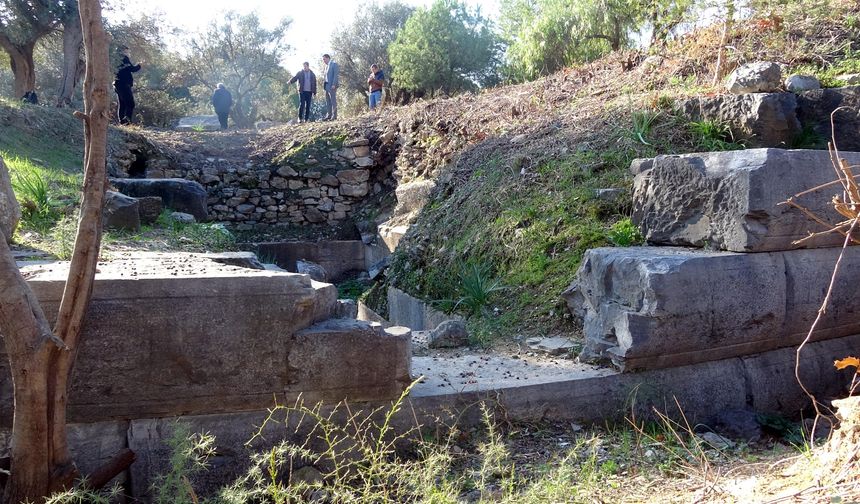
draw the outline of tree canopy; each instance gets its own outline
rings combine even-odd
[[[494,32],[489,21],[478,12],[469,10],[465,5],[455,0],[438,0],[429,8],[420,8],[410,17],[389,48],[391,63],[396,70],[394,77],[404,89],[432,94],[438,91],[447,94],[497,83],[497,69],[500,63],[500,40]]]
[[[391,89],[394,85],[393,77],[397,73],[391,64],[389,54],[389,45],[396,39],[397,33],[405,24],[414,11],[414,8],[403,3],[399,0],[395,0],[384,4],[366,3],[358,8],[358,14],[351,23],[337,29],[332,36],[331,44],[340,65],[341,79],[342,85],[358,93],[365,94],[367,90],[367,78],[369,74],[369,67],[373,64],[377,64],[384,69],[388,79],[387,86]]]
[[[289,47],[283,40],[292,20],[284,19],[273,29],[263,28],[256,13],[241,15],[235,12],[229,12],[219,21],[213,21],[209,28],[188,39],[188,55],[185,62],[190,78],[198,84],[206,87],[200,93],[211,93],[217,83],[223,82],[233,95],[234,101],[232,116],[237,124],[244,127],[250,126],[256,117],[259,106],[254,93],[268,81],[277,80],[285,83],[286,72],[279,64]]]

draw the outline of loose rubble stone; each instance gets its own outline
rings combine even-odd
[[[357,158],[352,162],[357,166],[366,168],[374,165],[374,162],[372,158],[368,157],[362,157],[361,158]]]
[[[787,91],[797,93],[813,90],[822,88],[819,80],[813,76],[794,74],[787,78],[784,84]]]
[[[833,267],[841,249],[828,248],[740,254],[671,247],[592,248],[586,252],[574,281],[563,295],[571,312],[582,318],[586,344],[581,356],[585,360],[609,360],[622,370],[662,368],[748,355],[796,345],[805,338],[810,325],[817,315],[823,293],[827,291]],[[860,311],[855,309],[855,287],[860,281],[860,247],[847,247],[839,280],[834,288],[826,317],[820,321],[815,338],[821,340],[860,334]]]
[[[847,74],[841,75],[836,77],[836,79],[847,85],[860,85],[860,73],[853,74]]]
[[[102,216],[102,223],[104,228],[116,230],[131,231],[135,232],[140,230],[140,226],[139,203],[137,199],[122,194],[114,191],[106,191]]]
[[[298,260],[300,261],[296,261],[297,273],[309,275],[313,280],[321,282],[327,282],[328,278],[328,273],[321,265],[308,261]]]
[[[397,206],[395,208],[394,214],[399,216],[412,214],[421,210],[429,201],[432,192],[436,187],[436,182],[431,180],[423,180],[399,185],[396,189]]]
[[[428,348],[454,348],[464,346],[468,344],[468,331],[464,322],[457,320],[448,320],[438,325],[429,335]]]
[[[13,235],[21,216],[21,212],[19,204],[16,198],[12,187],[10,174],[2,158],[0,158],[0,230],[3,234],[7,243],[11,243]]]
[[[634,184],[633,221],[639,225],[647,241],[654,244],[706,246],[738,252],[753,252],[841,246],[844,238],[836,233],[822,235],[799,244],[793,243],[823,229],[797,208],[781,204],[793,195],[833,180],[834,172],[828,152],[807,150],[750,149],[742,151],[719,152],[656,157],[651,169],[637,176]],[[833,190],[823,190],[799,198],[797,202],[834,225],[844,219],[832,209]],[[860,164],[860,153],[840,152],[851,165]]]
[[[543,338],[539,337],[533,338],[529,338],[526,342],[530,349],[551,355],[562,355],[573,351],[576,347],[573,341],[568,338],[556,336],[557,337],[547,337]]]
[[[777,63],[771,62],[755,62],[743,65],[732,72],[728,79],[726,86],[730,93],[737,94],[768,92],[778,91],[782,82],[782,72],[780,67]]]
[[[193,224],[197,222],[193,215],[187,213],[181,212],[172,212],[170,215],[170,219],[175,222],[183,224]]]
[[[704,424],[716,433],[726,438],[740,440],[749,443],[758,441],[762,437],[763,431],[757,419],[757,414],[752,411],[744,409],[733,409],[720,412]]]
[[[369,145],[369,141],[365,138],[359,138],[344,142],[343,146],[345,147],[352,148]]]

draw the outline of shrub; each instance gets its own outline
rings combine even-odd
[[[720,151],[739,150],[744,148],[743,144],[735,139],[728,124],[718,121],[708,120],[689,122],[689,127],[694,139],[695,147],[701,150],[709,152],[714,151]]]
[[[639,230],[630,218],[625,218],[613,224],[608,231],[607,236],[610,241],[617,246],[622,247],[627,247],[640,244],[645,240]]]

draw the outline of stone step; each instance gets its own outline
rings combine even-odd
[[[798,244],[792,243],[824,229],[799,210],[780,203],[799,193],[837,179],[828,151],[766,149],[691,154],[676,156],[659,156],[651,163],[639,164],[645,168],[635,179],[633,220],[640,226],[647,241],[653,244],[704,247],[740,252],[755,252],[841,246],[845,238],[837,233],[817,237]],[[832,208],[831,201],[834,195],[841,194],[841,186],[834,185],[800,198],[796,201],[834,225],[843,219]],[[841,152],[840,156],[853,165],[860,165],[860,152]]]
[[[290,402],[300,395],[307,401],[384,400],[396,398],[410,382],[408,370],[411,356],[408,336],[388,334],[381,326],[354,320],[334,320],[337,294],[335,286],[316,282],[304,275],[223,265],[194,254],[164,254],[134,252],[134,257],[120,257],[99,266],[70,392],[69,417],[74,423],[110,419],[158,417],[238,411],[271,407],[274,400]],[[49,318],[56,312],[64,288],[68,262],[25,266],[22,271]],[[0,337],[0,427],[11,424],[12,390],[5,347]]]
[[[813,249],[753,254],[744,254],[669,247],[633,247],[629,248],[600,248],[587,251],[573,284],[563,295],[571,311],[583,318],[586,343],[583,355],[586,359],[608,360],[623,370],[664,368],[751,354],[796,345],[805,337],[824,297],[840,249]],[[856,302],[856,285],[860,284],[860,247],[849,247],[845,253],[830,304],[812,339],[823,340],[860,333],[860,307]]]

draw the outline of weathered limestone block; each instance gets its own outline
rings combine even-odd
[[[782,77],[781,67],[775,62],[761,61],[763,62],[753,62],[742,65],[733,71],[727,80],[726,87],[729,92],[735,94],[739,94],[769,92],[777,91],[781,85]]]
[[[824,143],[831,140],[834,134],[838,149],[845,151],[860,151],[860,86],[822,89],[804,92],[798,96],[798,116],[802,124],[813,129]]]
[[[12,188],[11,178],[4,161],[0,157],[0,231],[5,237],[7,243],[11,243],[13,235],[21,216],[20,208]]]
[[[789,146],[803,129],[796,115],[798,97],[793,93],[752,93],[737,95],[726,95],[698,97],[688,100],[682,104],[683,113],[694,120],[709,120],[729,124],[735,140],[743,140],[748,147],[782,147]]]
[[[152,224],[156,222],[163,209],[163,203],[161,198],[156,196],[148,197],[137,198],[139,205],[139,215],[141,224]],[[222,211],[228,211],[225,206]]]
[[[141,224],[139,210],[139,201],[135,198],[130,197],[114,191],[106,191],[102,216],[102,224],[105,229],[132,231],[138,231]]]
[[[369,178],[369,173],[367,170],[355,169],[351,169],[347,170],[338,171],[336,175],[341,184],[357,185],[367,181]]]
[[[207,221],[207,193],[204,187],[195,181],[175,179],[110,179],[111,184],[116,187],[119,192],[137,198],[141,197],[156,196],[161,197],[164,206],[182,212],[191,214],[199,221]]]
[[[309,394],[340,401],[339,391],[319,387],[305,380],[310,370],[296,371],[298,361],[291,359],[293,334],[329,318],[335,309],[337,291],[333,285],[317,283],[304,275],[226,266],[189,254],[136,253],[136,258],[100,263],[70,394],[69,414],[71,422],[87,422],[118,418],[138,418],[253,409],[271,406],[274,397],[291,396],[305,386]],[[24,270],[30,284],[49,317],[56,313],[66,279],[67,262],[28,267]],[[11,396],[7,357],[0,339],[0,398]],[[11,402],[0,401],[0,425],[8,425],[11,419]],[[321,351],[325,351],[326,342],[320,341]],[[306,346],[295,348],[307,354]]]
[[[649,169],[636,176],[634,187],[633,220],[640,226],[646,239],[653,244],[704,246],[739,252],[753,252],[841,246],[845,238],[836,233],[819,236],[796,245],[792,242],[826,229],[795,208],[780,203],[803,191],[834,180],[835,176],[829,153],[825,151],[766,149],[753,149],[742,151],[720,152],[656,157]],[[837,191],[836,186],[800,197],[796,201],[834,225],[843,219],[832,209],[831,199]],[[860,164],[860,153],[842,152],[841,156],[853,165]]]
[[[432,180],[423,180],[399,185],[395,190],[397,201],[397,205],[395,208],[394,214],[399,216],[411,214],[420,211],[428,202],[433,191],[436,187],[436,182]]]
[[[647,369],[676,366],[751,354],[796,345],[804,338],[819,309],[840,249],[817,249],[751,254],[742,254],[667,247],[633,247],[629,248],[600,248],[587,251],[575,280],[563,296],[572,312],[583,318],[586,341],[584,358],[606,358],[622,369]],[[848,247],[826,316],[820,322],[812,340],[823,340],[860,333],[860,307],[856,302],[855,286],[860,282],[860,247]]]
[[[288,344],[290,348],[287,371],[294,379],[290,386],[290,390],[303,393],[304,401],[326,400],[325,396],[347,397],[352,401],[395,399],[411,382],[411,338],[407,335],[386,332],[382,326],[352,319],[330,319],[296,333],[290,337]]]

